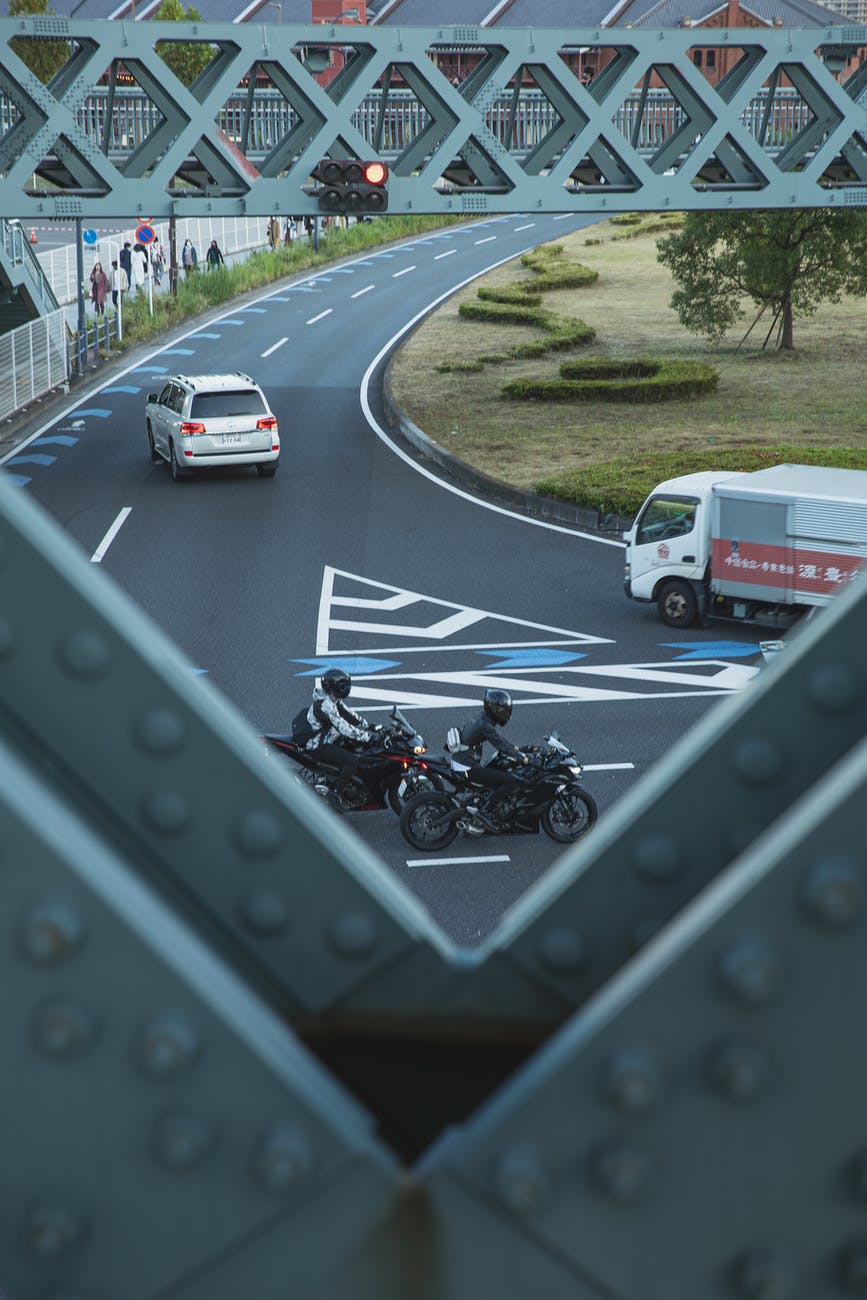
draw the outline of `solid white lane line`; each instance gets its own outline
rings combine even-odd
[[[317,322],[332,313],[333,309],[328,308],[312,318],[308,319],[306,323],[310,325]]]
[[[371,284],[359,290],[352,294],[351,293],[351,298],[354,299],[359,297],[371,291],[375,288],[375,285]]]
[[[457,252],[457,249],[452,248],[444,252],[436,255],[433,260],[440,260],[443,258],[453,255]]]
[[[631,762],[624,762],[622,763],[592,764],[582,764],[582,771],[602,771],[625,770],[634,770],[635,764]]]
[[[511,860],[509,855],[490,855],[485,856],[442,858],[433,858],[411,859],[406,860],[406,866],[411,867],[426,865],[456,865],[495,862],[507,862]]]
[[[480,240],[476,240],[473,242],[477,245],[484,244],[488,242],[493,242],[496,238],[496,236],[489,236]]]
[[[263,359],[268,357],[288,341],[288,336],[282,338],[261,354],[260,354]]]
[[[96,550],[91,557],[91,563],[100,563],[126,519],[131,512],[132,507],[123,507],[118,514],[113,523],[103,538]]]
[[[535,226],[535,222],[534,222],[523,225],[514,228],[514,233],[516,233],[529,229],[533,228]]]
[[[393,274],[392,278],[398,278],[416,269],[416,265],[412,265],[401,270]]]

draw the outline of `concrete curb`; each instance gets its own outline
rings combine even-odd
[[[621,533],[631,527],[632,520],[539,495],[502,482],[468,465],[428,436],[406,416],[395,400],[391,381],[393,364],[399,354],[398,348],[388,360],[383,381],[383,399],[386,418],[390,430],[410,444],[424,459],[432,461],[445,471],[452,480],[483,497],[522,514],[571,527],[578,531],[594,532],[602,536],[619,538]]]

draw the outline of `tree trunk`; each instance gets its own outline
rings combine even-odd
[[[789,350],[794,350],[793,331],[793,320],[791,300],[788,291],[783,297],[781,306],[782,312],[782,325],[780,341],[780,349]]]

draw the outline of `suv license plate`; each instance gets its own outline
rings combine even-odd
[[[239,444],[241,441],[241,434],[235,433],[222,434],[222,442],[224,445],[231,444]]]

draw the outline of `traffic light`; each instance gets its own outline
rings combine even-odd
[[[388,204],[387,182],[388,178],[388,166],[380,161],[365,161],[333,159],[323,159],[314,169],[311,176],[320,184],[316,192],[320,211],[331,213],[380,213],[386,211]]]

